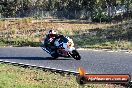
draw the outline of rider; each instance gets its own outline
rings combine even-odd
[[[54,44],[55,40],[63,36],[64,35],[57,34],[57,32],[56,31],[51,29],[52,30],[49,30],[46,36],[46,39],[44,41],[44,45],[47,50],[51,52],[51,54],[55,53],[55,51],[57,48]]]

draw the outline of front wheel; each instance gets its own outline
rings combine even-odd
[[[78,52],[77,50],[73,50],[71,55],[74,59],[79,60],[81,59],[81,57]]]

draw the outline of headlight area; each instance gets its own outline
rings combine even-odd
[[[73,46],[73,43],[72,42],[68,42],[67,44],[67,48],[69,48]]]

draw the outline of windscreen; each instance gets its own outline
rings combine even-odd
[[[60,37],[62,38],[58,41],[61,42],[67,43],[68,41],[67,37],[66,36],[62,36],[64,37]]]

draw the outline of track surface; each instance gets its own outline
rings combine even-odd
[[[131,53],[117,52],[111,52],[101,51],[83,50],[79,50],[79,52],[82,57],[83,58],[79,61],[75,60],[72,58],[64,58],[60,57],[59,59],[55,60],[51,59],[50,55],[43,51],[40,47],[34,48],[18,47],[20,48],[0,48],[0,60],[7,61],[16,62],[21,63],[34,65],[39,66],[54,68],[59,69],[73,71],[77,72],[77,68],[80,66],[84,68],[85,69],[87,73],[98,74],[96,73],[103,74],[130,74],[132,77],[132,55]]]

